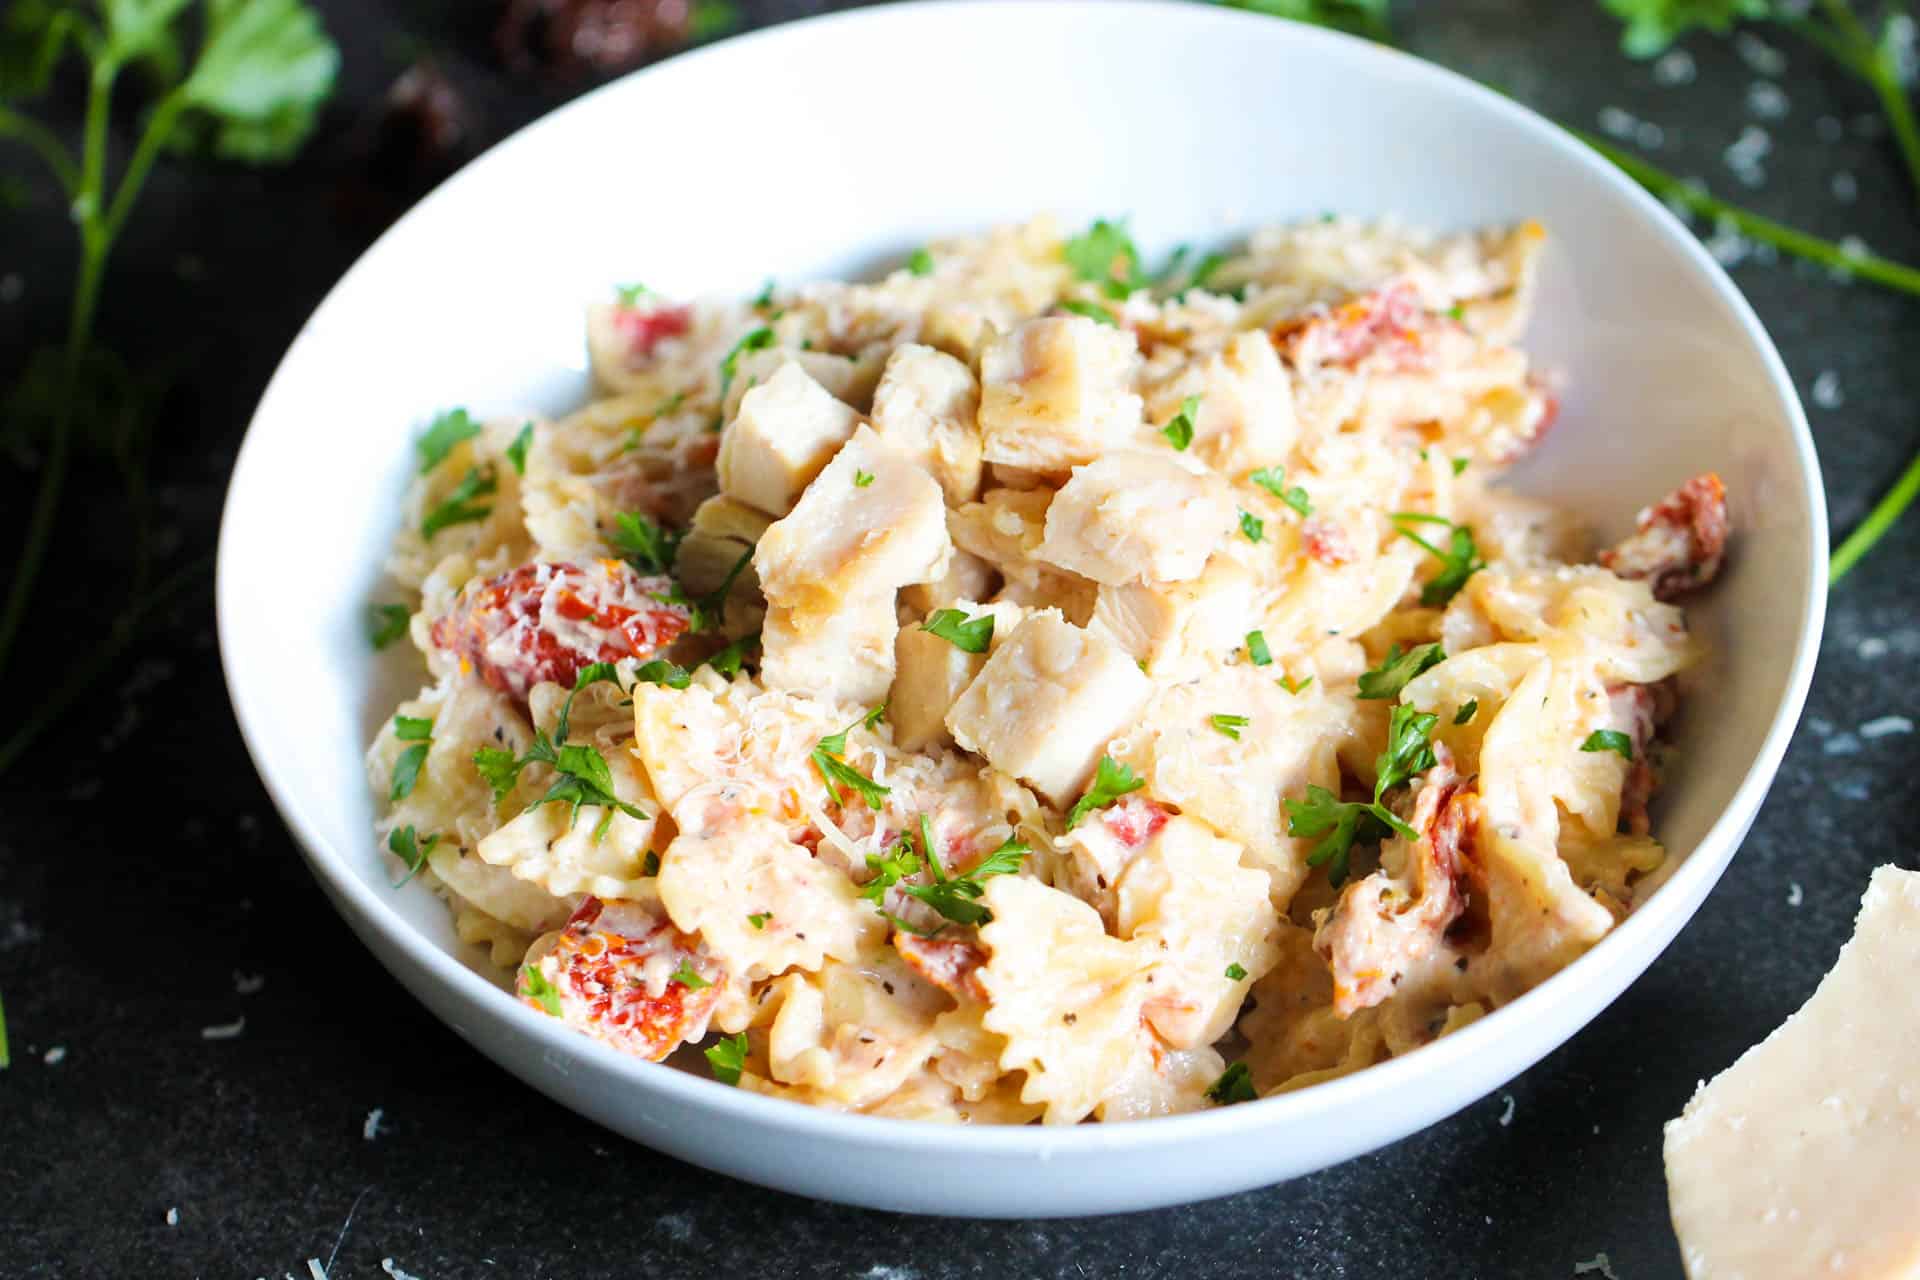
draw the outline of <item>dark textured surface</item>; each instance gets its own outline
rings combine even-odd
[[[1581,1035],[1510,1086],[1511,1122],[1500,1094],[1393,1148],[1299,1182],[1195,1207],[1127,1218],[1029,1224],[920,1221],[828,1207],[730,1182],[621,1142],[524,1089],[464,1045],[394,986],[329,909],[277,823],[231,724],[204,600],[157,619],[122,668],[119,697],[103,691],[0,783],[0,974],[15,1061],[0,1077],[0,1276],[277,1276],[333,1259],[332,1276],[378,1276],[383,1257],[420,1278],[684,1275],[911,1278],[974,1276],[1566,1276],[1604,1249],[1619,1280],[1678,1276],[1659,1160],[1660,1125],[1689,1094],[1803,1001],[1840,946],[1871,866],[1916,861],[1906,816],[1920,804],[1920,738],[1856,733],[1877,716],[1920,714],[1911,677],[1920,637],[1911,591],[1920,519],[1910,520],[1837,591],[1807,717],[1750,839],[1698,917],[1647,975]],[[332,188],[351,163],[351,130],[412,47],[437,48],[497,138],[566,95],[500,75],[469,4],[320,0],[347,60],[324,137],[292,171],[258,174],[162,167],[114,268],[101,322],[105,339],[138,363],[179,362],[154,449],[155,546],[164,566],[211,547],[226,474],[252,403],[301,320],[372,235],[335,219]],[[1855,123],[1870,103],[1805,49],[1781,41],[1789,101],[1760,190],[1741,189],[1721,155],[1747,123],[1754,72],[1726,41],[1692,40],[1698,83],[1674,88],[1614,53],[1609,21],[1576,0],[1426,0],[1402,24],[1414,50],[1494,82],[1564,122],[1593,128],[1610,105],[1665,128],[1662,162],[1775,215],[1832,236],[1857,234],[1891,257],[1920,260],[1915,208],[1887,144]],[[1845,404],[1811,409],[1837,530],[1849,528],[1920,443],[1920,300],[1836,283],[1801,267],[1748,263],[1735,270],[1804,391],[1831,369]],[[0,714],[1,728],[121,604],[131,539],[117,481],[86,461],[68,504],[36,627]],[[0,364],[8,382],[26,348],[60,332],[71,265],[64,213],[15,152],[0,151],[0,174],[26,201],[1,213]],[[0,459],[0,546],[16,545],[32,457]],[[827,6],[772,2],[746,6],[760,23]],[[199,1029],[245,1015],[243,1036],[209,1043]],[[1829,194],[1839,171],[1857,176],[1856,203]],[[238,994],[235,972],[265,977],[257,994]],[[1820,116],[1845,122],[1841,140],[1821,137]],[[362,1136],[371,1109],[384,1112],[377,1138]]]

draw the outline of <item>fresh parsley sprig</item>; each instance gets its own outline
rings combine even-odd
[[[1374,840],[1394,831],[1408,839],[1417,839],[1419,835],[1383,803],[1386,793],[1436,765],[1431,739],[1438,717],[1401,704],[1391,712],[1387,749],[1376,760],[1376,783],[1371,802],[1345,802],[1325,788],[1310,784],[1305,800],[1286,799],[1289,835],[1300,838],[1321,837],[1306,859],[1310,867],[1328,866],[1329,881],[1337,888],[1349,877],[1351,847],[1359,840]]]
[[[841,758],[846,753],[848,735],[856,728],[872,728],[884,716],[885,707],[883,703],[836,734],[823,737],[812,750],[809,758],[820,775],[833,805],[845,805],[845,793],[842,788],[849,788],[858,794],[871,809],[878,810],[883,806],[890,789],[859,772]]]
[[[1438,607],[1446,605],[1473,574],[1487,567],[1487,562],[1480,557],[1471,528],[1436,515],[1414,512],[1394,512],[1389,517],[1395,532],[1420,546],[1441,562],[1441,570],[1423,586],[1419,600],[1425,607]],[[1414,530],[1418,525],[1438,525],[1449,530],[1447,547],[1443,551]]]
[[[411,612],[406,605],[374,603],[367,606],[366,631],[369,644],[376,651],[383,650],[406,634],[410,623]]]
[[[1218,1105],[1228,1105],[1256,1101],[1258,1096],[1252,1082],[1250,1068],[1245,1061],[1236,1061],[1228,1066],[1219,1078],[1206,1091],[1207,1098]]]
[[[438,833],[428,835],[422,842],[417,835],[415,827],[410,824],[393,830],[388,836],[388,849],[398,857],[408,869],[406,876],[392,886],[397,889],[405,885],[427,864],[429,856],[442,838]]]
[[[390,804],[399,804],[413,792],[430,750],[433,721],[429,719],[396,715],[393,720],[395,739],[411,744],[403,749],[395,761],[391,775],[389,799]]]
[[[658,524],[643,511],[617,513],[614,518],[614,528],[607,538],[608,544],[643,573],[655,575],[668,574],[673,568],[681,535]]]
[[[1092,812],[1108,807],[1126,795],[1143,787],[1146,782],[1131,767],[1103,754],[1098,764],[1093,784],[1074,805],[1069,814],[1067,829],[1072,831]]]
[[[921,630],[946,640],[962,651],[972,655],[987,652],[993,636],[995,619],[991,612],[970,617],[962,610],[949,608],[935,611],[921,625]]]
[[[742,1032],[722,1039],[703,1051],[715,1079],[720,1083],[737,1086],[749,1056],[749,1042],[746,1034]]]
[[[977,901],[984,893],[984,882],[995,876],[1016,872],[1032,847],[1011,836],[975,866],[961,875],[949,876],[941,863],[927,814],[918,816],[919,849],[915,848],[913,837],[907,833],[881,854],[869,854],[866,861],[872,874],[859,896],[874,903],[897,929],[929,937],[945,929],[945,923],[926,931],[885,910],[887,891],[895,888],[932,909],[946,921],[972,927],[992,921],[991,912]],[[921,884],[911,881],[924,870],[932,877],[931,883]]]
[[[1285,468],[1279,464],[1249,472],[1247,478],[1287,505],[1303,518],[1311,515],[1313,510],[1311,502],[1304,489],[1298,485],[1287,486],[1285,482]]]
[[[1398,644],[1392,645],[1381,665],[1365,672],[1358,679],[1358,698],[1367,700],[1396,699],[1410,681],[1446,659],[1443,647],[1438,641],[1416,647],[1403,654]]]
[[[559,992],[545,976],[536,964],[523,964],[518,974],[518,988],[520,996],[532,1001],[547,1014],[554,1017],[561,1017],[562,1009]]]
[[[490,786],[496,806],[514,789],[524,768],[536,763],[550,765],[556,774],[546,793],[527,807],[529,811],[553,802],[568,804],[570,828],[582,807],[599,807],[605,811],[592,836],[596,842],[605,836],[616,810],[643,822],[649,815],[616,797],[610,769],[604,757],[591,745],[569,743],[571,709],[578,694],[595,683],[609,682],[621,688],[616,667],[608,663],[594,663],[582,668],[558,715],[553,736],[539,730],[526,753],[518,758],[503,748],[481,747],[472,758],[477,772]]]
[[[1580,750],[1585,753],[1612,752],[1629,762],[1634,760],[1634,751],[1633,742],[1630,735],[1622,731],[1601,729],[1593,731],[1581,744]]]
[[[477,503],[475,499],[491,496],[497,492],[497,478],[491,465],[471,467],[447,497],[424,515],[420,531],[423,540],[430,541],[443,529],[460,524],[485,520],[493,511],[492,505]]]
[[[1179,410],[1161,429],[1161,433],[1176,450],[1183,451],[1189,448],[1194,438],[1197,416],[1200,404],[1200,396],[1187,396],[1182,400]]]

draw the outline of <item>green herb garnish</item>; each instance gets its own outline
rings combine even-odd
[[[1297,485],[1289,487],[1285,485],[1285,467],[1276,465],[1251,471],[1247,477],[1303,517],[1311,516],[1313,510],[1312,505],[1304,489]]]
[[[1396,533],[1414,542],[1441,562],[1441,570],[1423,586],[1419,602],[1425,607],[1437,607],[1446,605],[1473,574],[1486,567],[1486,563],[1479,555],[1470,526],[1456,524],[1442,517],[1420,513],[1399,512],[1389,514]],[[1425,539],[1410,527],[1423,524],[1443,526],[1449,530],[1448,547],[1444,551]]]
[[[921,625],[921,630],[948,641],[957,648],[971,655],[987,652],[993,635],[995,619],[990,612],[969,618],[963,610],[949,608],[935,611]]]
[[[422,843],[417,837],[415,827],[410,824],[390,832],[387,843],[390,851],[402,860],[408,869],[408,874],[392,886],[396,889],[405,885],[425,866],[432,851],[442,838],[438,833],[430,835]]]
[[[456,408],[437,415],[426,432],[415,442],[420,461],[419,474],[427,474],[443,462],[455,447],[482,432],[480,424],[472,419],[464,408]]]
[[[1118,327],[1118,322],[1111,312],[1098,304],[1080,300],[1069,299],[1058,302],[1059,309],[1065,312],[1086,318],[1107,326]]]
[[[504,453],[518,475],[525,475],[526,455],[533,438],[534,424],[530,420],[524,423]]]
[[[1264,521],[1241,509],[1239,513],[1239,522],[1242,533],[1251,542],[1257,544],[1264,540]]]
[[[726,1085],[737,1085],[746,1063],[749,1052],[749,1043],[745,1033],[741,1032],[721,1040],[704,1050],[704,1055],[716,1080]]]
[[[1183,399],[1179,410],[1161,430],[1162,434],[1176,450],[1185,451],[1191,444],[1194,437],[1196,417],[1200,403],[1200,396],[1188,396]]]
[[[367,605],[366,630],[368,641],[374,650],[381,651],[408,633],[410,612],[406,605],[398,604],[376,604]]]
[[[1459,707],[1452,722],[1456,726],[1465,725],[1472,721],[1478,710],[1478,704],[1477,699],[1470,699]]]
[[[420,530],[423,540],[431,541],[436,534],[447,527],[484,520],[491,514],[493,506],[476,504],[474,499],[493,495],[498,489],[492,466],[476,467],[471,468],[444,500],[425,515]]]
[[[1206,1096],[1217,1105],[1227,1105],[1256,1101],[1257,1097],[1251,1078],[1250,1068],[1243,1060],[1230,1064],[1214,1084],[1208,1088]]]
[[[911,274],[917,277],[923,277],[931,275],[935,268],[935,261],[930,251],[923,247],[915,250],[908,258],[906,268]]]
[[[1254,630],[1246,634],[1246,645],[1250,660],[1254,666],[1263,666],[1270,665],[1273,659],[1262,630]]]
[[[1430,738],[1438,717],[1401,704],[1391,712],[1388,747],[1376,760],[1376,782],[1372,802],[1346,802],[1324,788],[1310,784],[1305,801],[1286,799],[1289,835],[1302,838],[1321,837],[1307,858],[1308,866],[1328,866],[1329,881],[1338,888],[1348,877],[1351,847],[1359,839],[1378,839],[1393,831],[1411,840],[1419,836],[1382,802],[1386,793],[1436,764]]]
[[[1371,700],[1397,698],[1410,681],[1445,659],[1444,647],[1438,642],[1418,646],[1403,654],[1398,644],[1393,644],[1381,665],[1362,674],[1358,681],[1358,698]]]
[[[1627,733],[1616,730],[1594,730],[1581,744],[1580,751],[1590,753],[1610,751],[1630,762],[1634,759],[1634,751],[1632,739]]]
[[[1250,718],[1244,715],[1221,713],[1216,713],[1209,716],[1209,722],[1216,730],[1235,741],[1239,741],[1241,737],[1240,730],[1250,725]]]
[[[1129,766],[1103,754],[1098,764],[1093,784],[1073,806],[1069,814],[1068,831],[1076,828],[1088,814],[1111,805],[1127,794],[1144,787],[1145,781]]]
[[[535,964],[523,964],[519,972],[519,992],[523,998],[529,999],[550,1016],[560,1017],[562,1010],[559,992]]]

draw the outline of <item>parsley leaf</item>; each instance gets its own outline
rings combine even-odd
[[[663,686],[674,689],[686,689],[690,684],[691,676],[688,671],[664,659],[653,659],[641,665],[635,672],[636,683],[645,683]]]
[[[1246,644],[1250,660],[1256,666],[1270,665],[1273,659],[1263,632],[1259,630],[1249,631],[1246,637]]]
[[[841,786],[850,788],[859,794],[869,807],[878,810],[891,789],[875,782],[839,758],[847,751],[847,735],[856,727],[871,728],[884,715],[884,704],[877,707],[839,733],[822,738],[810,753],[810,759],[820,774],[833,804],[845,804],[845,796]]]
[[[1111,222],[1101,219],[1095,221],[1086,233],[1068,240],[1063,246],[1063,259],[1079,279],[1099,284],[1110,297],[1124,298],[1133,290],[1139,268],[1139,253],[1126,230],[1124,222]]]
[[[1073,830],[1092,812],[1109,806],[1124,796],[1144,786],[1144,780],[1127,765],[1103,754],[1099,762],[1092,786],[1074,805],[1069,813],[1068,830]]]
[[[1347,880],[1351,847],[1359,839],[1373,840],[1394,831],[1408,839],[1418,839],[1418,834],[1382,803],[1386,792],[1436,765],[1431,738],[1438,717],[1401,704],[1391,712],[1387,749],[1376,760],[1376,783],[1372,802],[1345,802],[1325,788],[1309,784],[1305,800],[1286,799],[1289,835],[1302,838],[1321,837],[1307,857],[1308,866],[1328,866],[1330,883],[1337,888]]]
[[[1304,680],[1296,681],[1291,676],[1283,676],[1276,682],[1290,694],[1297,695],[1313,683],[1314,677],[1310,676]]]
[[[1303,517],[1311,516],[1313,508],[1305,490],[1297,485],[1291,487],[1285,486],[1285,468],[1277,465],[1249,472],[1248,478]]]
[[[332,89],[340,58],[313,10],[299,0],[254,0],[244,3],[209,3],[205,35],[198,59],[179,92],[189,112],[174,143],[186,146],[204,139],[220,157],[256,163],[289,158],[311,132],[322,104]],[[127,14],[146,10],[141,20],[158,24],[170,21],[184,6],[182,0],[142,4],[117,0],[106,6],[112,27],[120,28]]]
[[[1634,760],[1634,753],[1632,739],[1627,733],[1616,730],[1594,730],[1583,742],[1579,750],[1589,753],[1610,751],[1629,761]]]
[[[949,608],[936,611],[922,623],[921,630],[946,640],[962,651],[971,654],[980,654],[988,650],[994,631],[995,618],[990,612],[969,618],[963,610]]]
[[[412,824],[391,831],[387,842],[389,850],[401,859],[408,869],[408,874],[394,885],[396,889],[405,885],[427,864],[428,857],[442,837],[437,833],[428,836],[423,843],[419,841]]]
[[[751,331],[738,340],[724,358],[720,366],[719,399],[724,407],[729,390],[736,376],[739,359],[743,354],[768,348],[774,344],[775,336],[772,328],[763,326]],[[773,284],[770,280],[762,299],[755,300],[756,307],[763,305],[770,299]]]
[[[1446,658],[1443,648],[1439,641],[1419,646],[1403,654],[1398,644],[1394,644],[1380,666],[1362,673],[1358,681],[1358,698],[1371,700],[1397,698],[1410,681]]]
[[[367,605],[366,630],[369,643],[375,651],[383,650],[408,632],[411,611],[403,604],[376,604]]]
[[[933,256],[926,248],[922,247],[914,251],[909,257],[905,268],[913,275],[917,277],[924,277],[933,274],[935,263]]]
[[[550,1016],[561,1017],[561,1003],[558,990],[548,980],[536,964],[523,964],[519,972],[518,993],[524,999],[530,1000]]]
[[[1239,513],[1239,522],[1242,533],[1251,543],[1258,544],[1264,540],[1264,521],[1241,509]]]
[[[1250,723],[1249,717],[1236,714],[1216,713],[1209,716],[1209,722],[1215,729],[1236,742],[1241,739],[1240,729],[1247,727]]]
[[[764,930],[767,923],[771,918],[771,913],[765,912],[748,914],[747,918],[756,930]]]
[[[1214,251],[1205,255],[1195,267],[1189,276],[1181,294],[1191,289],[1207,289],[1212,276],[1228,261],[1228,257],[1224,252]]]
[[[553,762],[557,775],[546,794],[529,808],[538,808],[550,803],[563,803],[569,805],[569,825],[576,821],[582,806],[602,808],[604,815],[594,834],[596,842],[604,835],[616,810],[643,822],[648,815],[636,807],[615,797],[609,765],[597,749],[587,745],[570,743],[559,747]]]
[[[1662,52],[1687,31],[1697,27],[1724,35],[1738,19],[1758,19],[1770,16],[1769,0],[1603,0],[1604,7],[1627,24],[1621,41],[1623,51],[1635,58],[1652,57]]]
[[[1200,404],[1199,396],[1188,396],[1183,399],[1179,410],[1160,431],[1176,450],[1185,451],[1191,444],[1194,436],[1195,420]]]
[[[1471,461],[1469,457],[1460,456],[1450,459],[1451,468],[1453,476],[1459,476],[1467,469]]]
[[[642,297],[646,296],[652,291],[642,282],[615,286],[615,291],[620,304],[625,307],[634,307]]]
[[[474,499],[491,495],[497,491],[497,483],[491,466],[470,468],[462,480],[441,503],[426,514],[421,525],[421,537],[430,542],[436,534],[447,527],[486,519],[492,513],[492,506],[474,504]]]
[[[391,777],[389,797],[390,803],[396,805],[409,796],[414,790],[432,744],[424,740],[415,741],[401,752],[395,761]]]
[[[674,533],[664,528],[641,511],[617,513],[614,518],[614,529],[607,537],[608,544],[643,573],[666,574],[670,572],[676,556],[679,539]]]
[[[456,446],[480,433],[482,427],[470,417],[464,408],[456,408],[439,414],[426,431],[415,443],[420,459],[419,474],[426,474],[442,463]]]
[[[690,990],[709,988],[712,984],[693,969],[689,960],[683,959],[669,980]]]
[[[1257,1101],[1257,1094],[1252,1083],[1250,1069],[1244,1061],[1236,1061],[1228,1066],[1215,1083],[1207,1089],[1206,1096],[1218,1106]]]
[[[875,474],[864,470],[856,470],[853,480],[855,488],[865,488],[874,484]]]
[[[709,1063],[714,1078],[722,1084],[737,1085],[745,1066],[749,1051],[749,1042],[745,1033],[741,1032],[721,1040],[704,1050],[704,1055]]]
[[[497,806],[515,786],[525,762],[517,758],[512,751],[501,748],[483,747],[476,750],[472,758],[477,772],[489,785],[493,794],[493,801]]]
[[[1425,607],[1440,607],[1449,602],[1473,574],[1488,566],[1479,555],[1472,532],[1468,526],[1456,524],[1442,517],[1418,513],[1400,512],[1390,514],[1390,520],[1398,534],[1416,543],[1441,562],[1441,570],[1423,586],[1419,602]],[[1450,530],[1448,548],[1444,552],[1408,527],[1421,524],[1440,525]]]
[[[1089,319],[1104,325],[1118,327],[1118,322],[1111,312],[1097,303],[1069,299],[1058,302],[1058,307],[1062,311]]]
[[[1224,976],[1231,981],[1238,982],[1246,979],[1248,970],[1236,962],[1228,965],[1224,972]]]
[[[919,819],[928,868],[936,880],[930,885],[903,884],[903,892],[930,907],[946,919],[964,925],[978,925],[992,921],[991,912],[976,901],[984,894],[984,881],[994,876],[1015,872],[1031,849],[1026,843],[1010,837],[971,870],[959,876],[945,876],[927,828],[927,820],[924,815]]]
[[[521,428],[505,451],[506,456],[517,474],[525,475],[526,455],[532,440],[534,428],[533,422],[528,420]]]
[[[740,673],[746,653],[760,641],[760,633],[756,631],[741,637],[717,652],[708,659],[706,664],[718,673],[730,679]]]
[[[1459,707],[1452,722],[1456,727],[1470,723],[1476,715],[1478,708],[1477,699],[1470,699]]]

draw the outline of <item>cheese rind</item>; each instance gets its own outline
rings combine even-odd
[[[1920,874],[1882,866],[1872,877],[1851,939],[1810,1000],[1775,1032],[1699,1091],[1665,1131],[1665,1154],[1673,1221],[1690,1280],[1798,1280],[1816,1276],[1858,1280],[1909,1280],[1920,1273],[1920,982]]]

